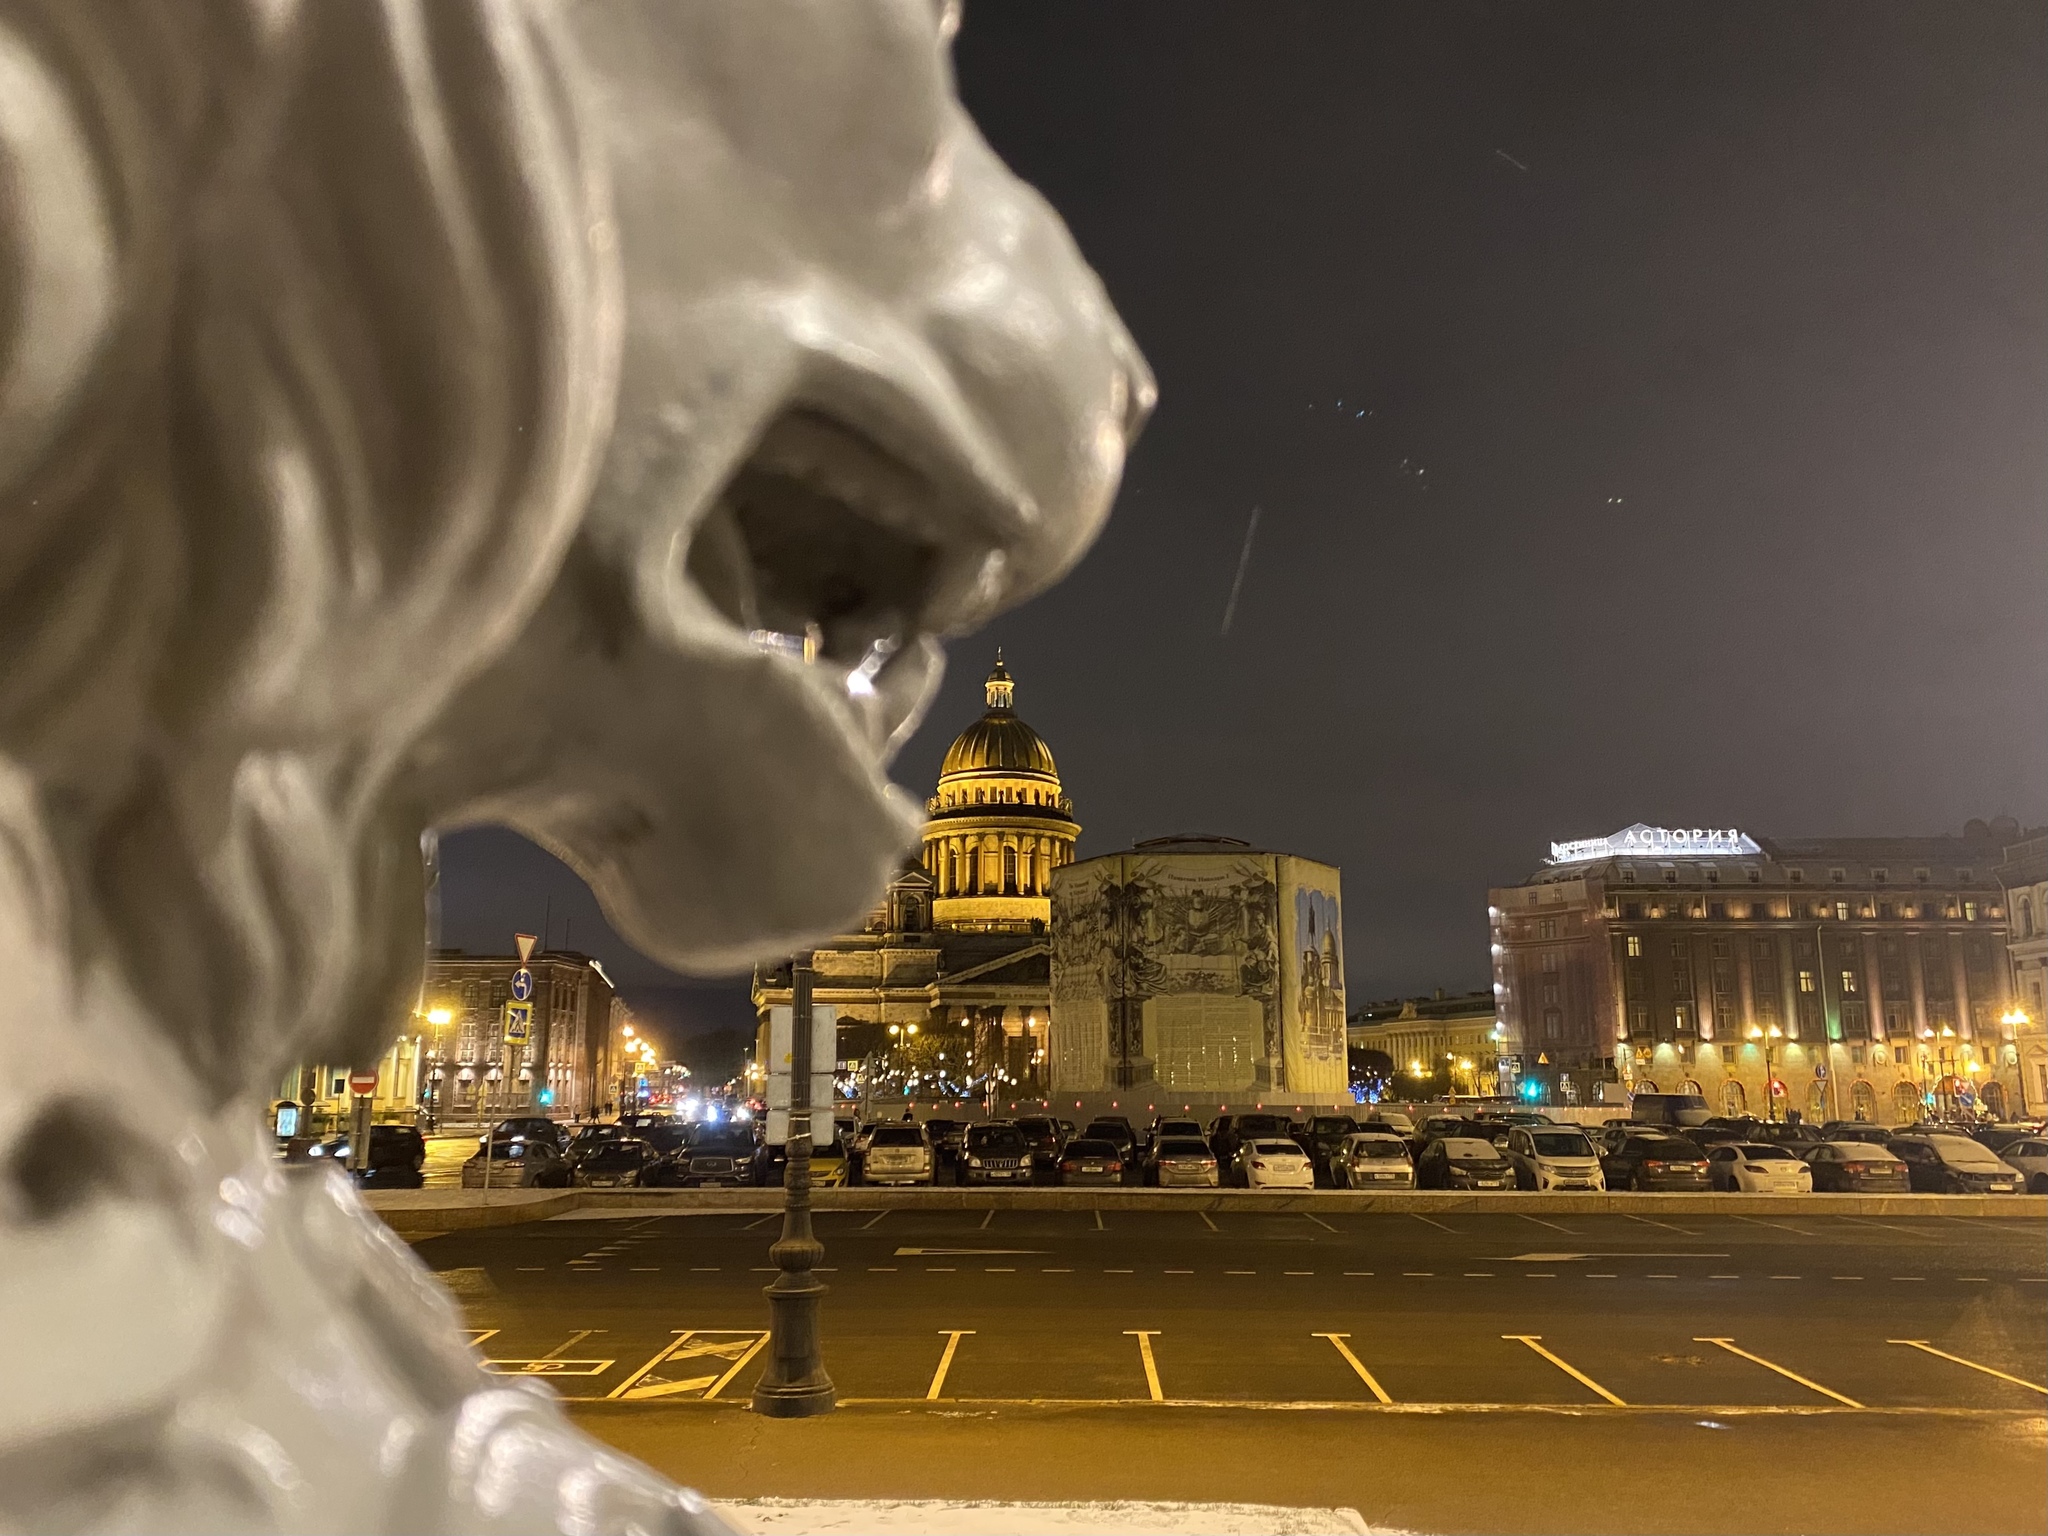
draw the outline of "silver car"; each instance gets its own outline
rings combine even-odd
[[[1397,1136],[1384,1133],[1357,1133],[1344,1139],[1330,1163],[1336,1187],[1355,1189],[1409,1189],[1414,1187],[1415,1175],[1406,1144]]]
[[[867,1138],[861,1169],[862,1182],[870,1184],[932,1184],[934,1175],[934,1150],[920,1125],[900,1124],[879,1124]]]
[[[1217,1159],[1205,1141],[1198,1136],[1163,1135],[1157,1143],[1157,1151],[1152,1161],[1155,1181],[1160,1188],[1216,1188],[1219,1184],[1219,1169]]]

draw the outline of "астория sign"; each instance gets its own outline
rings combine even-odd
[[[1562,864],[1622,856],[1673,857],[1733,857],[1762,854],[1760,846],[1738,829],[1665,828],[1651,827],[1640,823],[1609,836],[1550,844],[1549,864]]]

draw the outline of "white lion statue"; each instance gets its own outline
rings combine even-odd
[[[700,1501],[572,1430],[547,1396],[481,1375],[444,1292],[338,1179],[282,1178],[258,1129],[259,1104],[297,1061],[373,1061],[412,1006],[422,965],[423,834],[480,820],[515,826],[578,868],[631,942],[677,968],[725,967],[791,948],[864,910],[917,832],[885,766],[938,680],[941,640],[1058,578],[1096,533],[1153,390],[1145,365],[1056,217],[994,159],[952,93],[952,5],[915,0],[0,0],[0,978],[0,1312],[9,1361],[0,1403],[0,1527],[25,1530],[688,1531],[718,1528]]]

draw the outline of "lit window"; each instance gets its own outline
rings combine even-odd
[[[1845,922],[1850,920],[1850,909],[1848,903],[1838,901],[1835,905],[1835,914],[1836,920]]]
[[[1814,971],[1807,969],[1801,969],[1798,973],[1798,988],[1801,993],[1810,994],[1815,993],[1817,989],[1817,977]]]
[[[1963,904],[1963,919],[1967,922],[1974,922],[1977,918],[1977,902],[1966,900]]]
[[[1841,991],[1845,994],[1855,994],[1858,990],[1858,980],[1855,970],[1846,968],[1841,971]]]
[[[1626,952],[1628,956],[1634,958],[1641,957],[1643,952],[1641,935],[1632,934],[1627,936],[1626,943]]]

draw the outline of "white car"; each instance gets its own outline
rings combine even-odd
[[[934,1177],[933,1150],[922,1127],[914,1124],[884,1123],[876,1126],[867,1138],[866,1149],[861,1159],[861,1180],[868,1184],[931,1184]]]
[[[1384,1105],[1368,1105],[1359,1118],[1389,1125],[1404,1136],[1412,1136],[1415,1128],[1412,1119],[1406,1112]]]
[[[1313,1167],[1306,1153],[1293,1140],[1260,1138],[1247,1143],[1240,1151],[1239,1160],[1247,1188],[1295,1188],[1310,1190],[1314,1188]]]
[[[1516,1126],[1507,1136],[1504,1152],[1515,1168],[1517,1187],[1530,1190],[1606,1190],[1605,1178],[1594,1146],[1585,1134],[1576,1128],[1544,1126]]]
[[[1336,1187],[1355,1189],[1406,1189],[1414,1187],[1415,1175],[1406,1144],[1400,1137],[1383,1133],[1358,1133],[1345,1138],[1332,1159],[1332,1170]]]
[[[1782,1147],[1759,1143],[1734,1142],[1715,1144],[1708,1151],[1710,1185],[1717,1190],[1774,1193],[1804,1193],[1812,1190],[1812,1171],[1806,1163]]]
[[[2048,1193],[2048,1139],[2032,1137],[2006,1145],[2001,1155],[2002,1159],[2024,1177],[2026,1191],[2032,1193]]]

